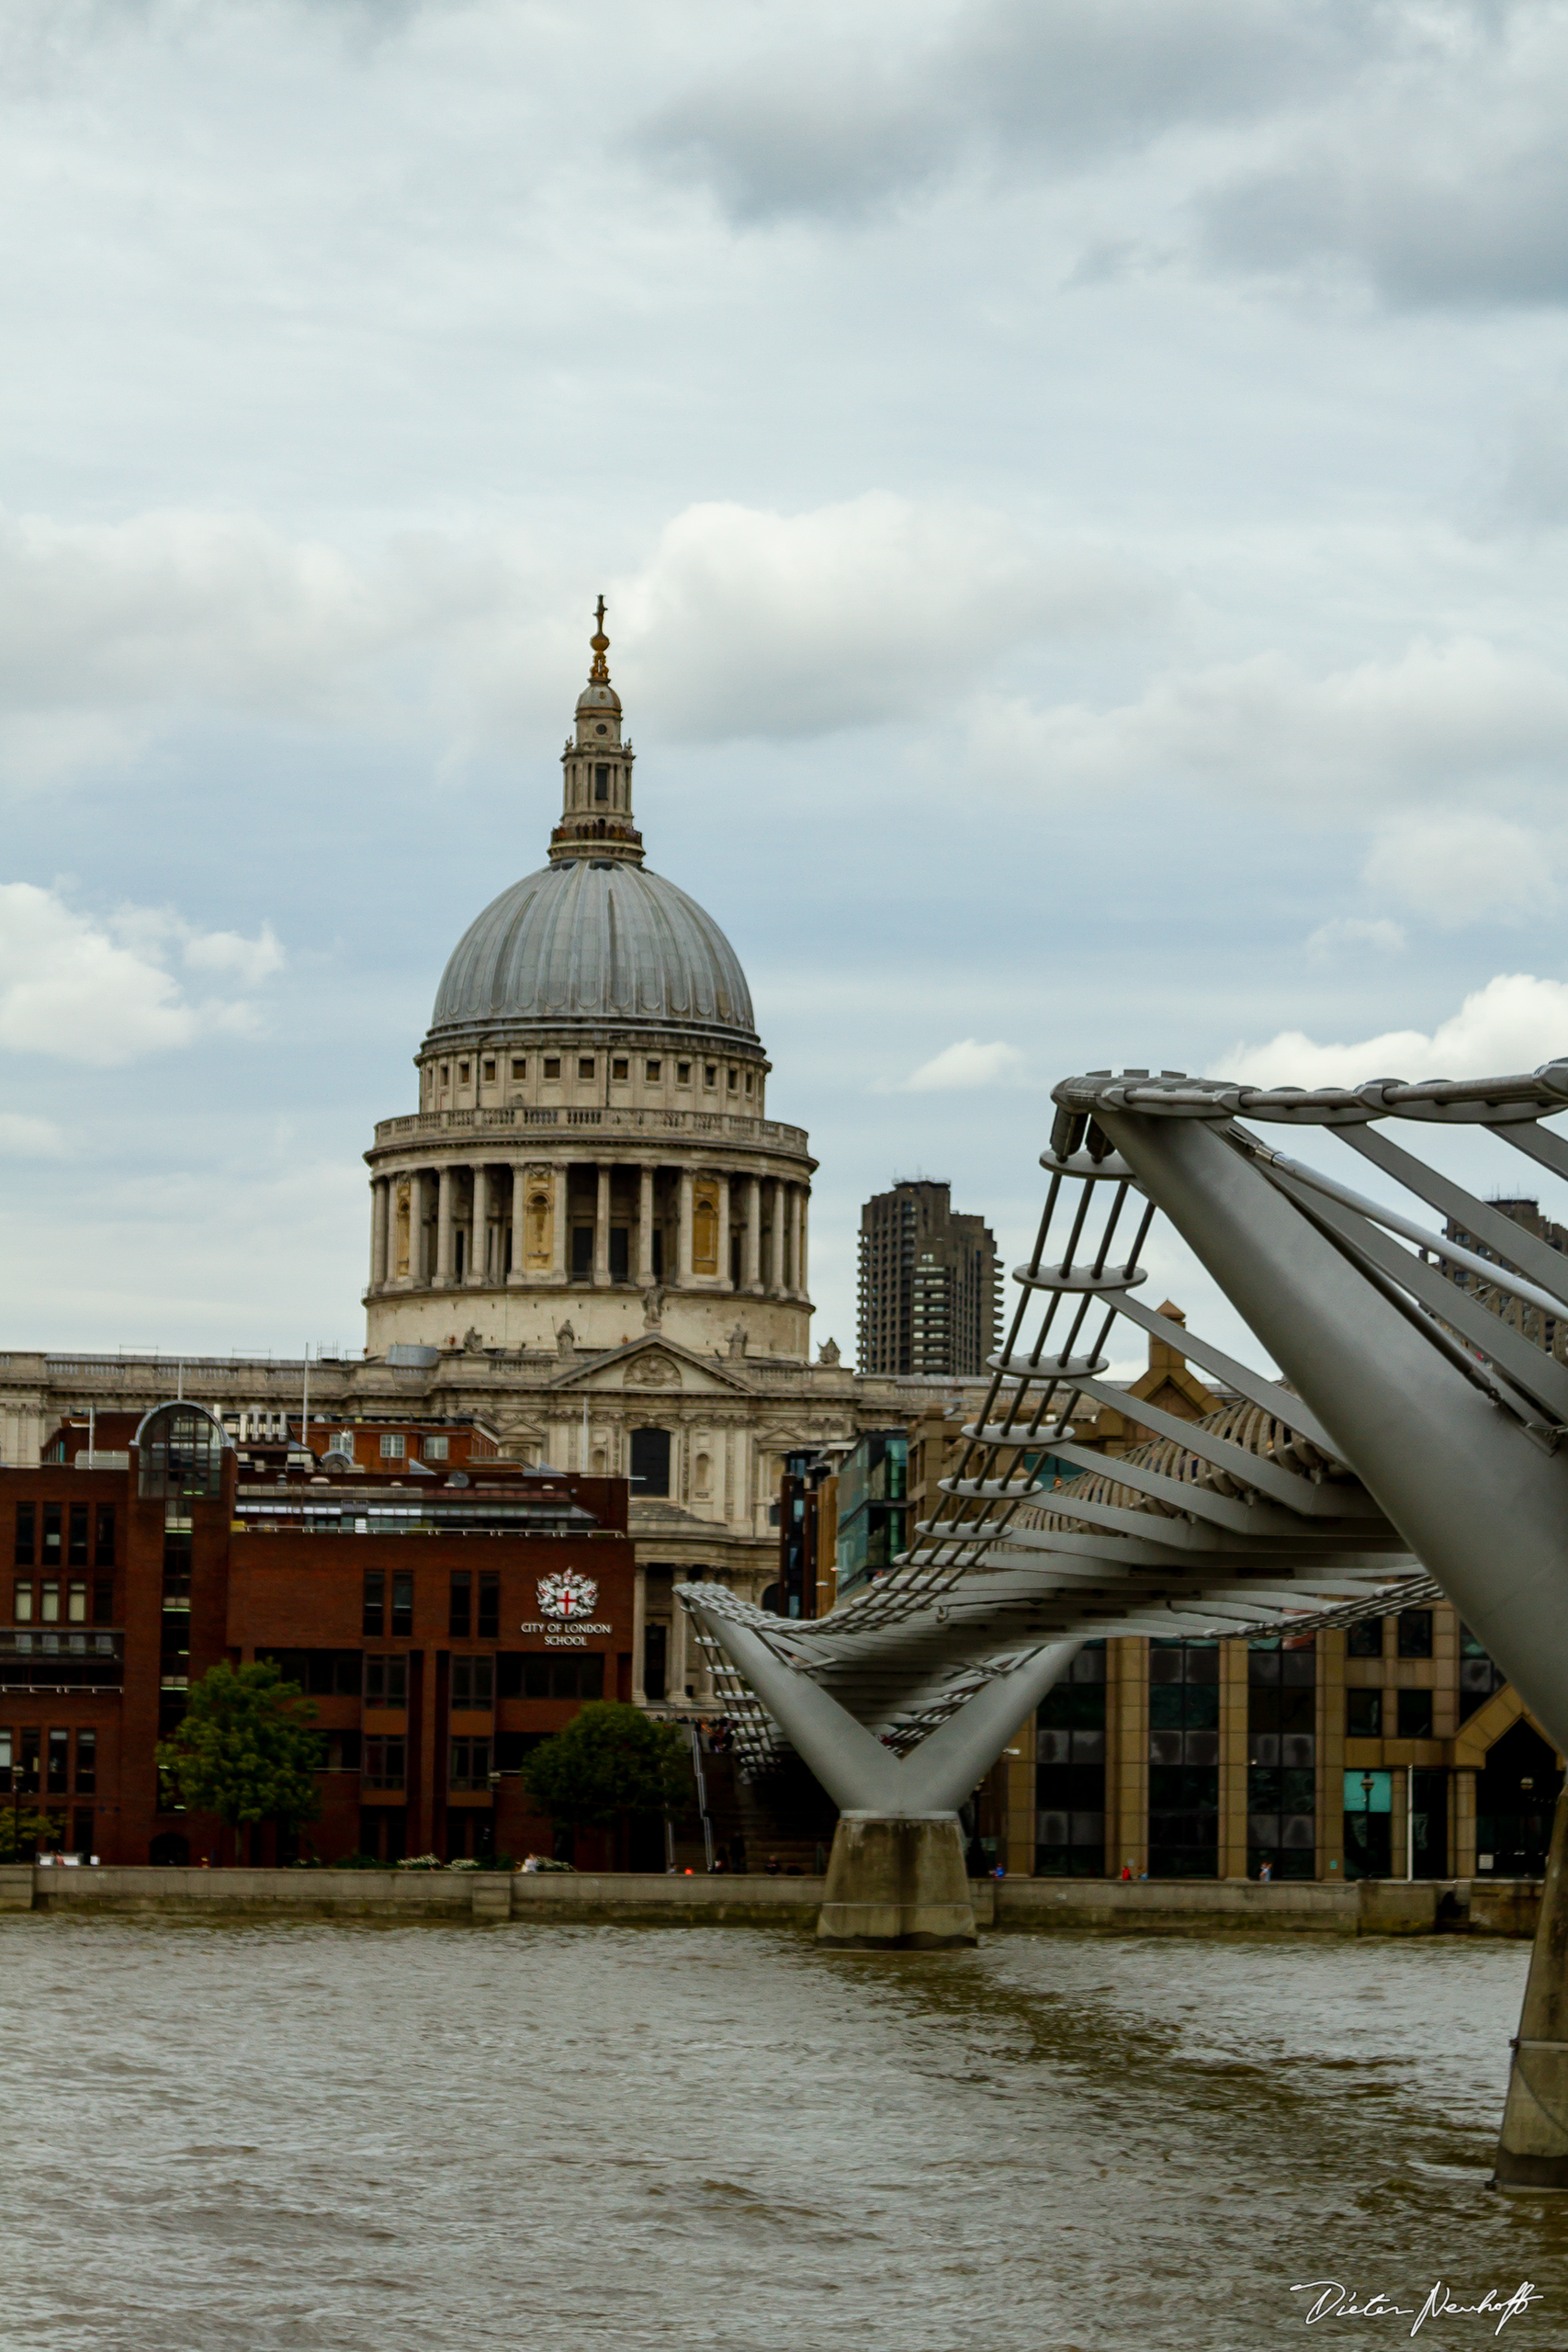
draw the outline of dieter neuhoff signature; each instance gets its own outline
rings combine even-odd
[[[1306,2327],[1331,2319],[1410,2319],[1409,2336],[1416,2336],[1428,2322],[1446,2318],[1482,2317],[1493,2322],[1492,2334],[1499,2336],[1509,2320],[1526,2312],[1531,2304],[1543,2299],[1543,2290],[1525,2280],[1509,2296],[1491,2286],[1475,2301],[1458,2300],[1443,2281],[1436,2281],[1422,2303],[1404,2304],[1382,2290],[1367,2296],[1341,2281],[1320,2280],[1292,2285],[1292,2295],[1313,2299],[1305,2307],[1303,2316]]]

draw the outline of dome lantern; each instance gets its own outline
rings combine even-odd
[[[577,701],[574,733],[563,749],[563,805],[561,820],[551,834],[549,859],[556,865],[588,855],[596,860],[641,865],[644,854],[641,836],[632,819],[631,786],[635,753],[629,741],[622,741],[622,705],[610,680],[606,658],[610,641],[604,630],[605,603],[601,594],[596,607],[596,629],[590,641],[592,658],[588,682]]]

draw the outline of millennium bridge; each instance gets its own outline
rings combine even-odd
[[[1506,1172],[1514,1152],[1568,1180],[1568,1139],[1548,1123],[1568,1110],[1568,1059],[1518,1076],[1303,1091],[1258,1089],[1161,1071],[1092,1072],[1057,1085],[1042,1218],[984,1403],[942,1490],[946,1501],[891,1573],[818,1621],[780,1621],[712,1585],[687,1585],[681,1598],[715,1656],[749,1770],[793,1747],[840,1808],[818,1934],[826,1944],[961,1945],[976,1936],[957,1811],[1086,1640],[1114,1634],[1197,1637],[1295,1634],[1441,1595],[1459,1610],[1561,1751],[1568,1751],[1568,1260],[1414,1150],[1423,1126],[1479,1131],[1457,1156]],[[1161,1215],[1203,1265],[1282,1377],[1267,1377],[1188,1329],[1182,1351],[1231,1392],[1219,1412],[1187,1422],[1105,1383],[1118,1320],[1161,1337],[1169,1326],[1137,1296],[1154,1219]],[[1568,2188],[1568,1902],[1561,1891],[1567,1797],[1558,1813],[1496,2164],[1502,2186]],[[1079,1400],[1111,1405],[1148,1436],[1113,1464],[1074,1441]],[[1280,1148],[1292,1126],[1335,1146],[1332,1173]]]

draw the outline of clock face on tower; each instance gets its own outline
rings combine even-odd
[[[541,1615],[565,1621],[573,1621],[591,1617],[597,1600],[598,1588],[596,1580],[574,1569],[545,1576],[537,1581],[537,1600]]]

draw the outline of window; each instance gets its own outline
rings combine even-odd
[[[499,1639],[500,1581],[498,1571],[480,1570],[479,1576],[477,1636],[480,1639]]]
[[[360,1771],[362,1768],[363,1745],[361,1734],[357,1729],[328,1730],[320,1735],[321,1745],[321,1760],[319,1769],[328,1771]]]
[[[38,1793],[39,1786],[41,1733],[37,1727],[23,1727],[20,1734],[20,1749],[17,1770],[14,1785],[21,1793]]]
[[[1087,1645],[1041,1704],[1037,1713],[1036,1871],[1038,1875],[1102,1876],[1105,1869],[1105,1827],[1106,1702],[1104,1643]]]
[[[1346,1692],[1347,1708],[1346,1727],[1348,1736],[1354,1737],[1380,1737],[1382,1731],[1382,1694],[1380,1690],[1350,1690]]]
[[[78,1794],[87,1794],[96,1792],[96,1733],[95,1728],[87,1727],[78,1731],[76,1740],[76,1760],[75,1789]]]
[[[15,1543],[14,1557],[16,1565],[31,1566],[35,1562],[36,1507],[32,1502],[18,1502],[16,1509]]]
[[[705,1088],[711,1090],[716,1087],[717,1075],[716,1065],[705,1065],[704,1081]]]
[[[87,1584],[85,1578],[71,1578],[67,1591],[67,1623],[74,1624],[85,1624],[87,1621]]]
[[[98,1567],[112,1567],[115,1564],[115,1513],[114,1505],[98,1505],[96,1512],[95,1553],[94,1565]]]
[[[446,1462],[449,1454],[449,1440],[444,1436],[430,1436],[423,1441],[422,1450],[423,1457],[427,1462]]]
[[[494,1702],[494,1660],[491,1656],[454,1656],[451,1669],[451,1706],[454,1711],[491,1713]]]
[[[363,1591],[362,1633],[367,1636],[381,1637],[385,1631],[385,1574],[378,1569],[365,1572]]]
[[[584,1056],[578,1058],[578,1076],[581,1080],[592,1080],[595,1074],[595,1060],[593,1057]]]
[[[372,1656],[365,1657],[365,1703],[367,1707],[400,1711],[406,1709],[408,1659],[404,1655]]]
[[[471,1631],[471,1597],[472,1578],[470,1570],[453,1571],[450,1577],[448,1633],[454,1637],[468,1637]]]
[[[459,1061],[458,1069],[458,1084],[465,1084],[468,1081],[470,1066],[467,1060]]]
[[[598,1700],[604,1692],[604,1655],[587,1654],[566,1657],[551,1653],[525,1653],[513,1663],[522,1666],[522,1697],[532,1700]]]
[[[1467,1628],[1461,1625],[1459,1677],[1459,1719],[1462,1723],[1477,1711],[1506,1681],[1506,1678],[1487,1654],[1481,1640]]]
[[[85,1566],[88,1564],[88,1506],[85,1503],[73,1503],[69,1506],[67,1566]]]
[[[58,1566],[60,1562],[62,1533],[62,1512],[60,1505],[46,1503],[43,1508],[43,1532],[42,1562],[44,1566]]]
[[[645,1064],[645,1076],[650,1081],[658,1081],[661,1076],[661,1059],[648,1059]]]
[[[449,1064],[443,1063],[440,1067],[440,1083],[446,1087],[449,1082]]]
[[[405,1438],[401,1433],[381,1433],[379,1443],[379,1453],[382,1460],[402,1460],[405,1454]]]
[[[486,1058],[483,1064],[483,1076],[485,1082],[490,1083],[494,1081],[496,1075],[496,1061],[492,1058]]]
[[[754,1073],[748,1070],[745,1080],[745,1092],[751,1095],[754,1091]]]
[[[0,1792],[9,1792],[12,1783],[13,1748],[13,1733],[9,1727],[0,1727]]]
[[[370,1788],[400,1789],[405,1786],[406,1768],[406,1741],[402,1738],[368,1737],[364,1742],[364,1781]]]
[[[13,1614],[15,1623],[28,1623],[32,1622],[34,1613],[34,1580],[30,1577],[15,1579]]]
[[[61,1583],[58,1578],[46,1577],[41,1580],[39,1589],[39,1619],[43,1623],[57,1623],[60,1619]]]
[[[115,1589],[114,1579],[111,1576],[95,1577],[93,1588],[93,1621],[96,1625],[109,1625],[113,1623],[115,1615]]]
[[[1397,1734],[1402,1738],[1430,1738],[1433,1735],[1434,1693],[1430,1689],[1423,1690],[1400,1690],[1397,1694]]]
[[[677,1082],[682,1085],[690,1085],[692,1066],[689,1061],[682,1061],[677,1063]]]
[[[597,804],[605,802],[609,799],[610,768],[607,763],[596,763],[594,767],[594,797]]]
[[[48,1734],[46,1790],[49,1794],[64,1794],[69,1790],[69,1731],[65,1729],[51,1729]]]
[[[511,1075],[513,1080],[521,1080],[525,1079],[527,1070],[526,1057],[514,1056],[511,1059]]]
[[[644,1428],[632,1430],[630,1482],[634,1499],[668,1496],[670,1492],[671,1435],[668,1430],[655,1428]]]
[[[412,1637],[413,1580],[412,1573],[394,1572],[392,1578],[390,1631],[393,1636]]]
[[[451,1741],[449,1787],[456,1791],[488,1790],[490,1781],[491,1744],[489,1738],[477,1739],[459,1737]]]
[[[615,1057],[613,1064],[613,1077],[619,1081],[626,1081],[629,1076],[629,1059],[623,1057]]]
[[[1217,1644],[1158,1639],[1151,1641],[1149,1654],[1149,1869],[1151,1877],[1212,1877],[1217,1874],[1218,1844],[1219,1657]]]
[[[1315,1868],[1316,1740],[1316,1646],[1310,1637],[1290,1644],[1268,1640],[1248,1646],[1247,1872],[1254,1877],[1266,1860],[1276,1878],[1312,1878]]]
[[[739,1091],[739,1072],[737,1069],[729,1068],[728,1075],[728,1091],[732,1092]]]
[[[1347,1655],[1358,1657],[1381,1657],[1383,1653],[1383,1631],[1382,1618],[1369,1618],[1353,1623],[1348,1632]]]
[[[1397,1655],[1402,1658],[1429,1658],[1433,1654],[1433,1617],[1431,1610],[1406,1610],[1396,1618]]]
[[[543,1073],[546,1080],[558,1080],[561,1075],[561,1060],[559,1057],[547,1057],[544,1061]]]

